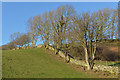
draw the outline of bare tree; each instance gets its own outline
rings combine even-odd
[[[23,47],[23,45],[26,49],[28,45],[28,49],[29,47],[29,43],[32,41],[30,36],[27,32],[27,34],[23,34],[19,37],[18,41],[20,46]]]
[[[34,21],[35,21],[34,18],[35,17],[30,17],[28,20],[27,24],[28,28],[28,32],[32,38],[32,47],[35,47],[38,37],[38,35],[36,25]]]
[[[111,17],[111,31],[110,29],[111,33],[111,37],[113,40],[114,36],[117,40],[118,38],[118,9],[113,10],[115,9],[113,9]]]
[[[56,11],[53,11],[49,12],[50,21],[52,26],[52,30],[53,36],[52,37],[53,41],[53,45],[56,45],[54,47],[57,49],[62,49],[63,45],[65,45],[65,42],[67,39],[66,33],[67,34],[69,30],[69,28],[72,23],[71,20],[72,22],[71,17],[73,17],[75,15],[75,11],[73,7],[74,6],[69,5],[66,5],[58,7]]]
[[[114,21],[115,19],[113,16],[112,19],[114,20],[110,20],[112,11],[111,9],[106,8],[102,10],[97,11],[99,12],[93,12],[91,15],[90,12],[83,13],[79,16],[75,16],[77,17],[73,18],[73,21],[74,27],[70,28],[74,31],[71,32],[75,34],[73,34],[74,40],[75,38],[77,42],[78,40],[83,47],[84,47],[85,53],[85,60],[87,65],[87,69],[92,69],[94,64],[95,55],[97,44],[98,42],[96,41],[103,40],[103,38],[106,38],[106,33],[108,36],[110,31],[111,32],[112,31],[110,30],[114,31],[113,27],[111,30],[111,25],[111,21]],[[111,33],[113,37],[114,33],[115,32],[110,33],[110,35]],[[112,22],[112,27],[114,24],[114,22]]]
[[[83,11],[79,16],[77,13],[76,13],[72,5],[65,5],[57,8],[57,10],[52,11],[43,13],[42,15],[38,15],[34,17],[32,17],[28,20],[27,24],[29,27],[29,32],[32,39],[32,44],[34,47],[39,36],[47,49],[47,45],[49,45],[52,41],[52,44],[57,51],[58,53],[59,49],[63,49],[65,51],[65,55],[68,55],[69,49],[74,45],[72,44],[77,43],[84,48],[85,56],[85,61],[87,65],[87,69],[92,69],[94,65],[94,63],[96,51],[97,44],[101,41],[105,39],[113,39],[114,35],[117,39],[117,33],[118,23],[117,19],[118,19],[117,15],[118,10],[114,10],[107,8],[105,8],[96,12],[90,13],[89,11],[84,13]],[[26,36],[28,40],[29,40],[27,36],[25,35],[24,34],[24,39]],[[25,43],[23,44],[26,44],[26,40]],[[14,42],[14,39],[13,40]],[[55,52],[56,54],[56,51]]]
[[[16,50],[18,44],[17,40],[19,39],[20,33],[21,32],[16,32],[12,34],[11,33],[10,40],[14,45]]]

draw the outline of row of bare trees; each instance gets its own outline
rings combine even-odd
[[[15,49],[18,47],[19,47],[19,49],[24,46],[25,48],[29,47],[29,45],[31,42],[31,35],[30,37],[29,33],[25,34],[18,32],[14,32],[16,33],[11,34],[10,39],[10,41],[9,45],[10,49],[16,48]]]
[[[58,7],[56,10],[55,10],[43,13],[43,14],[32,17],[29,18],[27,24],[28,28],[28,32],[29,34],[25,35],[27,34],[20,35],[22,34],[18,33],[11,35],[11,41],[16,43],[14,44],[17,45],[22,46],[31,43],[32,43],[33,48],[36,44],[36,43],[39,39],[42,40],[46,48],[47,48],[48,45],[52,45],[55,49],[60,50],[60,49],[64,50],[66,54],[67,54],[69,50],[74,43],[77,43],[84,48],[85,56],[85,60],[87,65],[87,69],[92,69],[94,64],[95,55],[96,51],[96,47],[99,42],[99,41],[107,39],[114,39],[112,38],[118,39],[118,11],[117,9],[113,9],[105,8],[103,10],[99,10],[96,12],[89,13],[91,12],[87,11],[89,12],[83,12],[79,14],[77,13],[72,5],[66,5]]]

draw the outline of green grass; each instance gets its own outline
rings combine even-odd
[[[110,66],[120,66],[120,61],[97,61],[99,60],[95,61],[95,64],[103,65]]]
[[[97,77],[99,76],[87,74],[83,72],[78,71],[72,68],[70,65],[63,62],[57,60],[51,56],[47,53],[45,53],[45,49],[43,48],[41,48],[36,49],[20,50],[4,50],[2,53],[2,65],[3,63],[2,70],[2,76],[5,78],[84,78],[93,77]]]

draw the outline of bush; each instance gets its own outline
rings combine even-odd
[[[117,61],[120,57],[120,55],[115,52],[114,52],[109,49],[110,48],[102,44],[99,44],[96,49],[95,60],[109,61]],[[73,47],[69,50],[71,51],[69,52],[71,56],[75,57],[81,60],[84,60],[85,59],[84,52],[84,48],[81,46],[75,46],[77,47]]]
[[[95,57],[96,57],[97,60],[101,60],[114,61],[118,60],[119,55],[117,53],[110,50],[109,47],[107,47],[103,45],[99,45],[97,48]]]
[[[72,47],[70,50],[70,55],[79,59],[82,59],[83,61],[84,57],[84,48],[81,46],[77,46],[79,47]]]

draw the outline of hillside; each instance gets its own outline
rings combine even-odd
[[[97,44],[97,47],[95,57],[96,60],[109,61],[118,61],[119,57],[120,59],[120,54],[118,52],[120,46],[118,42],[119,41],[107,41],[105,42],[101,42]],[[84,49],[79,42],[77,43],[75,43],[73,44],[71,49],[70,50],[69,54],[72,55],[72,56],[82,60],[84,60]],[[89,48],[91,47],[89,46],[88,46]]]
[[[3,64],[2,68],[3,66],[2,76],[5,78],[9,78],[7,77],[12,78],[75,78],[73,77],[81,78],[86,77],[84,78],[93,77],[98,77],[96,76],[91,76],[89,73],[89,75],[85,73],[78,71],[77,71],[72,67],[68,65],[70,64],[65,63],[54,58],[47,53],[46,53],[44,48],[37,48],[39,49],[35,48],[37,49],[20,50],[4,50],[2,54],[3,59],[2,61]]]

